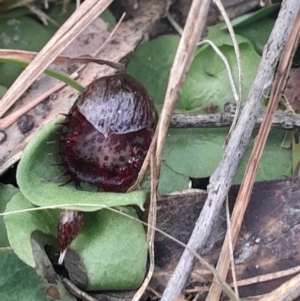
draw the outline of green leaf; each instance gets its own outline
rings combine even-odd
[[[0,250],[0,268],[1,272],[0,277],[0,300],[19,301],[19,300],[26,301],[49,301],[49,299],[46,295],[46,288],[43,279],[37,275],[34,269],[29,267],[19,260],[12,250]],[[69,294],[63,286],[59,286],[58,290],[61,300],[68,301],[75,301],[76,299]]]
[[[230,86],[227,72],[224,64],[218,56],[210,46],[202,46],[197,52],[190,69],[179,100],[176,108],[182,110],[194,110],[197,108],[203,108],[212,102],[218,106],[217,112],[223,111],[223,107],[226,102],[234,102],[232,91]],[[237,40],[239,44],[241,54],[243,75],[243,96],[242,101],[246,100],[250,87],[256,74],[258,64],[260,59],[247,39],[237,36]],[[220,50],[226,57],[229,63],[236,87],[238,87],[238,74],[237,63],[234,50],[230,36],[221,32],[218,26],[209,29],[208,39],[210,39],[218,46]]]
[[[209,177],[212,173],[220,160],[224,150],[222,149],[228,129],[224,128],[225,129],[169,129],[163,155],[165,163],[176,172],[188,177],[201,178]]]
[[[133,53],[133,57],[130,61],[127,67],[127,73],[135,78],[146,87],[147,91],[154,101],[157,107],[161,108],[163,103],[169,75],[170,69],[172,65],[180,38],[174,35],[164,35],[166,36],[161,36],[152,41],[144,43],[138,46]]]
[[[46,68],[43,73],[47,75],[57,79],[63,82],[77,90],[77,91],[82,92],[84,89],[84,87],[78,83],[78,82],[67,75],[50,68]],[[29,61],[21,60],[13,58],[9,58],[1,57],[1,54],[0,56],[0,62],[7,63],[11,65],[23,67],[24,68],[28,66],[30,62]]]
[[[103,208],[102,206],[107,206],[111,207],[116,206],[136,205],[143,209],[143,204],[146,199],[146,191],[137,191],[129,193],[119,193],[97,192],[95,187],[88,185],[83,186],[84,190],[77,190],[73,184],[66,185],[61,187],[58,186],[68,181],[68,177],[62,177],[56,180],[51,180],[66,171],[59,167],[50,165],[61,163],[61,159],[58,154],[58,144],[47,144],[48,141],[58,141],[58,135],[54,132],[59,130],[59,126],[52,123],[44,127],[36,133],[24,151],[17,170],[17,180],[20,190],[31,203],[37,206],[47,206],[60,205],[64,204],[64,208],[69,209],[85,211],[94,211]],[[95,205],[94,207],[86,206],[86,208],[77,204],[91,204]],[[56,155],[50,156],[47,153],[57,153]]]
[[[287,176],[292,176],[292,154],[291,149],[286,149],[281,147],[282,142],[286,131],[275,130],[271,130],[266,144],[256,178],[256,182],[257,181],[273,180],[283,178]],[[254,145],[254,140],[257,135],[257,131],[254,132],[246,150],[246,152],[236,176],[233,184],[237,184],[241,183],[248,160]]]
[[[263,48],[267,41],[275,23],[275,19],[268,17],[273,13],[279,9],[280,5],[279,4],[275,4],[263,8],[255,12],[243,15],[231,21],[231,23],[234,28],[235,33],[242,36],[247,37],[251,41],[254,46],[257,53],[261,55],[263,51]],[[224,31],[228,30],[226,24],[220,27]]]
[[[165,163],[178,173],[189,177],[198,178],[203,178],[208,177],[212,174],[221,158],[224,150],[222,147],[229,129],[169,129],[168,135],[163,156]],[[281,144],[284,134],[282,131],[274,130],[270,133],[264,152],[256,180],[259,181],[276,179],[292,175],[292,163],[291,150],[281,148]],[[239,184],[243,177],[247,162],[254,144],[254,139],[257,133],[255,131],[250,141],[234,182]]]
[[[61,4],[57,5],[56,7],[52,9],[48,15],[49,17],[60,25],[62,25],[73,13],[76,9],[76,4],[74,3],[70,3],[67,8],[65,12],[62,12],[62,8]],[[113,15],[109,10],[105,10],[100,16],[105,22],[109,23],[110,28],[116,24],[116,21]],[[56,32],[58,28],[54,25],[50,23],[47,27],[47,28],[51,34],[52,32],[52,34]]]
[[[227,45],[228,46],[233,46],[233,43],[230,34],[226,31],[228,30],[222,30],[223,26],[224,28],[224,23],[221,23],[214,26],[208,27],[208,35],[207,39],[211,40],[219,47]],[[246,43],[250,44],[248,39],[242,36],[236,36],[238,44],[245,43]],[[197,53],[201,51],[201,47],[200,46]],[[209,47],[205,45],[202,49],[206,47]]]
[[[218,111],[222,111],[224,103],[234,101],[226,70],[224,64],[211,47],[206,44],[198,49],[188,74],[179,99],[176,105],[176,109],[182,111],[201,109],[205,112],[203,108],[210,103],[213,102],[219,106]],[[127,68],[127,72],[134,77],[144,85],[153,99],[157,107],[161,108],[164,99],[170,68],[172,64],[178,44],[179,37],[167,35],[141,45],[136,48],[133,58]],[[240,48],[242,60],[243,74],[243,100],[245,100],[256,72],[260,58],[254,50],[252,45],[247,38],[239,36],[237,38]],[[220,49],[227,58],[237,87],[238,80],[237,75],[237,64],[234,50],[231,39],[228,33],[222,31],[220,25],[209,28],[208,38],[212,40]]]
[[[116,25],[117,23],[115,18],[113,14],[110,10],[109,11],[108,9],[104,11],[100,16],[101,20],[102,19],[109,24],[109,27],[112,27]]]
[[[0,17],[1,19],[5,19],[18,18],[27,15],[28,15],[33,13],[28,8],[24,6],[8,10],[7,9],[6,5],[10,3],[7,3],[5,6],[5,2],[1,1],[3,2],[0,2]],[[6,2],[8,2],[7,0]]]
[[[5,185],[1,183],[0,184],[0,213],[4,212],[7,204],[16,193],[18,193],[19,189],[18,189],[12,185]],[[6,229],[2,217],[0,217],[0,248],[9,246]]]
[[[246,37],[252,42],[258,54],[262,54],[264,46],[267,42],[270,34],[274,26],[275,22],[275,20],[270,18],[264,18],[263,20],[257,21],[249,26],[239,27],[235,29],[235,33]]]
[[[163,160],[160,175],[158,191],[158,194],[161,195],[168,194],[177,191],[181,191],[189,188],[190,177],[186,176],[178,173],[173,170],[165,163],[163,158]],[[141,186],[143,190],[144,189],[150,190],[151,184],[149,173],[148,174],[143,181]]]
[[[143,280],[145,275],[147,258],[147,245],[145,232],[142,225],[138,222],[130,219],[117,213],[105,209],[100,211],[89,213],[87,215],[84,227],[70,247],[79,253],[86,267],[89,281],[87,290],[132,290],[137,288]],[[132,208],[127,207],[126,213],[136,218],[137,216]]]
[[[125,290],[138,288],[144,278],[147,258],[147,247],[145,231],[140,223],[114,212],[104,209],[96,212],[90,212],[86,214],[85,223],[82,230],[72,243],[70,247],[79,254],[79,257],[84,263],[88,278],[88,290]],[[51,234],[56,237],[58,210],[40,210],[9,215],[4,218],[8,233],[9,240],[14,251],[21,260],[33,267],[35,266],[30,240],[32,232],[39,230],[46,234]],[[8,205],[6,212],[25,209],[35,208],[20,192],[12,198]],[[76,269],[77,264],[73,262],[73,264],[69,272],[70,277],[76,279],[78,271]],[[137,216],[132,208],[127,208],[127,213],[136,218]],[[65,259],[66,263],[68,259],[68,251]]]
[[[261,20],[268,16],[269,16],[280,8],[280,3],[275,3],[277,4],[270,5],[260,9],[252,13],[245,14],[231,21],[231,25],[236,29],[244,27],[249,25],[249,29],[251,27],[250,26],[255,24],[256,22]],[[221,28],[223,30],[227,30],[227,27],[225,23]]]
[[[4,216],[4,220],[7,230],[8,239],[11,246],[19,258],[31,267],[35,267],[35,262],[33,257],[31,244],[30,241],[30,236],[32,232],[38,229],[44,233],[56,236],[57,221],[59,212],[59,210],[41,210],[37,211],[29,211],[31,212],[13,214]],[[11,200],[8,204],[5,212],[9,212],[19,210],[33,209],[34,207],[19,191]]]
[[[4,95],[6,93],[7,89],[6,87],[0,85],[0,101],[1,99]]]
[[[51,36],[51,35],[42,25],[28,17],[18,17],[20,18],[4,19],[0,19],[0,27],[2,33],[0,37],[0,48],[7,49],[18,49],[32,51],[38,51],[44,46]],[[19,74],[23,70],[22,68],[9,65],[5,64],[0,64],[0,84],[9,87],[13,83]]]

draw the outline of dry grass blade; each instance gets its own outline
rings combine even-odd
[[[193,58],[193,56],[205,24],[209,8],[210,0],[200,1],[202,0],[195,0],[192,4],[180,42],[178,47],[170,73],[169,81],[167,89],[164,103],[156,131],[140,172],[138,178],[133,186],[127,191],[132,191],[139,188],[140,183],[143,179],[149,165],[150,159],[150,154],[154,149],[154,144],[156,144],[156,160],[158,175],[159,177],[163,148],[166,135],[174,108],[189,68]]]
[[[236,37],[232,26],[230,22],[230,20],[226,13],[225,9],[221,1],[219,0],[214,0],[214,1],[222,15],[225,21],[233,43],[234,48],[237,61],[238,75],[238,84],[239,90],[238,97],[236,100],[237,104],[235,116],[232,124],[229,131],[225,144],[227,144],[229,140],[233,130],[235,127],[239,116],[242,102],[242,92],[243,94],[242,87],[243,82],[242,69],[241,56],[240,54],[239,45],[236,39]]]
[[[263,297],[263,298],[259,299],[259,301],[289,301],[296,300],[300,295],[300,285],[299,287],[300,279],[300,274],[298,274],[286,282],[284,283],[272,292]]]
[[[207,16],[210,3],[210,0],[193,0],[188,16],[173,63],[170,73],[169,83],[168,84],[164,103],[157,128],[157,133],[156,162],[158,174],[159,175],[163,148],[167,132],[174,108],[190,65],[198,42],[203,31]],[[162,296],[162,301],[171,300],[175,300],[179,295],[182,289],[186,279],[183,279],[179,284],[172,276]]]
[[[62,282],[71,294],[76,297],[81,299],[83,301],[98,301],[98,299],[96,299],[88,294],[84,291],[80,289],[67,278],[63,277],[61,277]]]
[[[154,256],[154,246],[155,230],[156,222],[157,200],[156,191],[157,183],[156,164],[154,155],[152,152],[151,157],[151,195],[149,211],[148,220],[147,240],[149,253],[150,263],[149,269],[146,277],[143,283],[131,301],[138,301],[142,296],[146,290],[149,284],[153,274],[155,265]]]
[[[255,141],[253,150],[249,159],[241,186],[232,215],[232,226],[231,230],[232,234],[232,242],[235,246],[247,206],[249,202],[258,168],[262,155],[271,127],[273,117],[277,108],[283,90],[286,85],[290,69],[292,63],[292,59],[298,45],[300,33],[300,11],[299,11],[291,33],[289,37],[282,55],[272,88],[270,99],[268,105],[261,127]],[[229,239],[229,229],[227,232],[223,245],[217,266],[217,269],[224,280],[227,275],[230,262],[230,251],[228,247]],[[208,301],[218,300],[221,294],[221,288],[213,283],[210,290],[207,300]]]
[[[0,117],[2,117],[5,113],[25,91],[37,78],[52,62],[61,52],[64,49],[78,36],[89,24],[103,12],[112,1],[113,0],[86,0],[71,16],[61,27],[33,60],[31,63],[20,75],[4,96],[0,104]]]
[[[161,113],[157,129],[158,132],[156,154],[156,163],[158,167],[158,174],[159,174],[164,144],[166,135],[174,108],[186,76],[193,58],[194,53],[203,30],[207,16],[210,0],[194,0],[192,3],[185,26],[174,60],[171,70],[163,107]]]
[[[232,239],[231,234],[231,222],[229,208],[229,200],[227,195],[226,200],[226,214],[227,226],[229,238],[228,243],[229,241],[228,248],[229,246],[230,257],[230,261],[232,273],[233,282],[234,290],[238,297],[239,297],[239,293],[236,276],[235,267],[234,256]]]
[[[51,18],[45,13],[37,7],[35,5],[27,4],[26,6],[32,13],[36,14],[37,17],[42,21],[44,25],[46,25],[48,24],[47,20],[48,21],[54,25],[57,26],[58,29],[59,25],[59,24]]]
[[[123,64],[116,62],[109,61],[107,60],[99,59],[89,56],[82,56],[74,58],[67,56],[60,55],[55,58],[52,63],[54,64],[61,65],[67,65],[79,63],[80,64],[96,63],[102,65],[106,65],[111,67],[119,71],[124,71],[125,67]],[[36,52],[25,51],[19,50],[5,49],[0,49],[0,58],[7,58],[19,60],[32,61],[37,57],[38,53]]]
[[[237,281],[236,284],[239,287],[246,286],[254,284],[266,282],[285,277],[294,275],[298,273],[300,273],[300,266],[299,266],[288,269],[276,272],[262,275],[249,278],[243,279]],[[196,288],[190,289],[186,289],[185,288],[184,293],[188,294],[200,292],[203,293],[209,291],[210,287],[208,286],[202,286]],[[234,283],[229,283],[230,287],[234,287]]]

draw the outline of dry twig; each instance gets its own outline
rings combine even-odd
[[[296,266],[298,267],[295,267],[280,271],[257,276],[249,278],[238,280],[236,284],[240,287],[245,286],[261,283],[274,280],[293,275],[300,273],[300,266]],[[188,294],[193,293],[199,293],[197,292],[203,293],[209,291],[210,286],[200,286],[202,287],[198,287],[191,289],[185,289],[184,292]],[[203,280],[203,275],[199,275],[199,280],[200,282],[202,278]],[[232,287],[235,285],[232,283],[228,284]],[[209,279],[210,275],[211,274],[209,274],[205,276]],[[194,273],[197,274],[196,270]]]
[[[231,222],[229,208],[229,203],[228,194],[226,197],[226,211],[227,229],[229,237],[228,244],[230,255],[230,261],[232,274],[234,290],[238,297],[239,297],[239,293],[238,288],[236,276],[234,259],[233,246],[231,232]]]
[[[84,301],[98,301],[98,300],[91,296],[87,293],[84,291],[80,289],[73,283],[68,279],[64,277],[61,277],[62,282],[72,295],[73,295],[78,298],[79,298]]]
[[[298,274],[286,282],[284,283],[272,292],[268,294],[259,300],[260,301],[292,301],[297,299],[300,295],[300,288],[299,284],[300,280],[300,274]]]
[[[232,123],[234,116],[230,113],[226,112],[224,113],[220,113],[201,115],[178,114],[174,114],[170,123],[170,127],[175,128],[214,128],[229,127]],[[277,111],[274,116],[272,122],[272,128],[281,130],[290,131],[300,131],[300,115],[291,112],[287,112]],[[259,127],[261,126],[264,114],[264,111],[260,111],[258,116],[255,122],[255,127]]]
[[[133,301],[138,301],[146,290],[149,284],[152,277],[155,265],[154,256],[154,246],[155,230],[156,222],[157,202],[156,189],[158,180],[156,172],[156,167],[154,153],[152,153],[151,156],[151,196],[149,209],[148,220],[147,240],[148,248],[149,252],[150,264],[147,275],[142,285],[136,293],[132,300]]]

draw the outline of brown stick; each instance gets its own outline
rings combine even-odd
[[[228,113],[214,113],[216,114],[198,115],[178,114],[174,114],[170,123],[170,128],[219,128],[228,127],[231,125],[235,115]],[[300,115],[289,112],[277,111],[274,116],[272,122],[272,129],[278,129],[288,131],[300,131]],[[260,127],[262,123],[263,117],[265,113],[264,111],[260,111],[259,115],[255,122],[255,127]]]
[[[171,70],[164,103],[156,131],[158,136],[157,137],[156,157],[157,173],[159,177],[162,158],[162,154],[166,136],[174,108],[183,84],[187,73],[191,64],[198,42],[201,36],[206,22],[209,7],[211,0],[193,0],[188,16],[173,63]],[[185,278],[175,282],[171,279],[167,287],[162,296],[161,301],[168,301],[177,299],[186,281],[187,276]]]
[[[300,288],[299,284],[300,280],[300,274],[298,274],[281,285],[276,289],[270,293],[258,300],[261,301],[292,301],[297,299],[300,295]]]
[[[244,215],[250,199],[258,168],[271,127],[273,117],[277,108],[282,92],[286,85],[294,53],[298,44],[300,33],[300,10],[298,10],[298,14],[291,33],[286,44],[282,57],[279,64],[275,79],[272,88],[270,100],[261,126],[257,137],[255,141],[253,150],[249,159],[241,186],[232,215],[232,220],[231,229],[227,230],[226,236],[222,248],[217,266],[217,270],[222,278],[226,279],[230,263],[230,251],[228,246],[229,242],[229,231],[232,231],[232,244],[235,246],[241,226],[243,221]],[[222,290],[219,285],[213,282],[206,300],[211,301],[219,300]]]

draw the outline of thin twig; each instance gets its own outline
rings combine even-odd
[[[156,164],[154,156],[154,153],[151,153],[151,196],[149,209],[148,220],[148,224],[149,226],[147,232],[147,241],[149,253],[150,263],[149,269],[146,277],[143,283],[132,299],[132,301],[138,301],[142,296],[146,290],[149,284],[153,274],[155,265],[154,256],[154,247],[155,229],[156,223],[157,203],[156,190],[158,178],[156,172]]]
[[[166,16],[171,25],[172,25],[179,35],[181,36],[183,32],[183,30],[180,26],[175,20],[169,12],[167,12]]]
[[[79,288],[73,283],[68,279],[64,277],[61,277],[61,280],[62,282],[71,294],[78,298],[79,298],[84,301],[98,301],[98,300],[88,294],[84,291]]]
[[[214,41],[207,40],[203,40],[197,44],[197,46],[205,44],[209,44],[220,58],[223,62],[227,71],[228,77],[230,84],[233,96],[237,104],[239,103],[239,96],[234,83],[233,76],[231,71],[230,66],[226,57],[213,42]]]
[[[233,282],[234,289],[237,296],[239,297],[239,293],[236,276],[234,259],[233,248],[231,232],[231,225],[229,207],[229,203],[228,194],[226,197],[226,214],[227,226],[229,237],[229,243],[230,259],[231,267]]]
[[[227,144],[229,139],[230,139],[232,132],[236,125],[240,112],[242,101],[242,92],[243,83],[242,68],[241,57],[238,42],[237,42],[235,33],[231,24],[229,18],[221,1],[222,0],[214,0],[214,1],[221,13],[228,28],[233,44],[237,61],[238,73],[238,84],[239,90],[238,88],[239,93],[238,94],[237,107],[234,119],[225,142]]]
[[[300,266],[296,266],[298,267],[295,267],[280,271],[257,276],[249,278],[243,279],[237,281],[237,284],[239,287],[244,286],[252,285],[254,284],[261,283],[274,280],[293,275],[300,273]],[[189,294],[190,293],[195,293],[199,292],[203,293],[209,291],[210,287],[208,286],[202,286],[196,288],[190,289],[186,289],[182,292]],[[199,281],[201,281],[200,279],[204,279],[202,277],[204,276],[200,275]],[[228,284],[232,287],[234,287],[233,283]],[[194,280],[197,281],[197,278],[194,277]],[[198,272],[194,271],[195,275],[196,274]],[[210,277],[207,274],[207,278]]]
[[[122,22],[126,15],[126,13],[123,13],[117,24],[116,24],[114,28],[111,32],[108,37],[105,41],[99,48],[92,56],[95,57],[97,57],[100,53],[102,50],[111,39],[117,30],[120,26]]]
[[[148,290],[146,291],[149,291],[153,294],[158,298],[160,299],[161,298],[161,294],[156,291],[156,290],[149,286],[148,285],[146,289]]]
[[[256,138],[253,150],[250,156],[236,201],[232,215],[232,240],[233,246],[235,246],[242,223],[245,212],[250,199],[257,171],[270,130],[271,129],[272,119],[278,106],[279,100],[288,80],[288,76],[292,63],[292,59],[298,45],[300,33],[300,8],[298,7],[298,13],[284,49],[272,87],[271,94],[267,109],[261,126],[258,134]],[[230,263],[230,252],[228,247],[229,239],[228,229],[226,235],[217,265],[217,269],[225,280]],[[221,288],[213,283],[206,300],[211,301],[218,300],[221,294]]]
[[[174,114],[170,123],[170,128],[217,128],[230,127],[234,118],[234,115],[230,113],[216,113],[214,114],[199,115],[179,114]],[[272,128],[282,130],[289,131],[293,131],[300,132],[300,114],[295,114],[288,112],[277,111],[274,116],[272,122]],[[255,122],[255,127],[259,127],[261,126],[264,114],[264,111],[260,111],[258,116]]]
[[[8,251],[12,250],[12,247],[10,246],[6,246],[8,247],[0,247],[0,251]]]
[[[298,274],[281,285],[273,291],[262,298],[258,301],[292,301],[297,299],[300,295],[300,285],[299,287],[300,279],[300,274]]]

